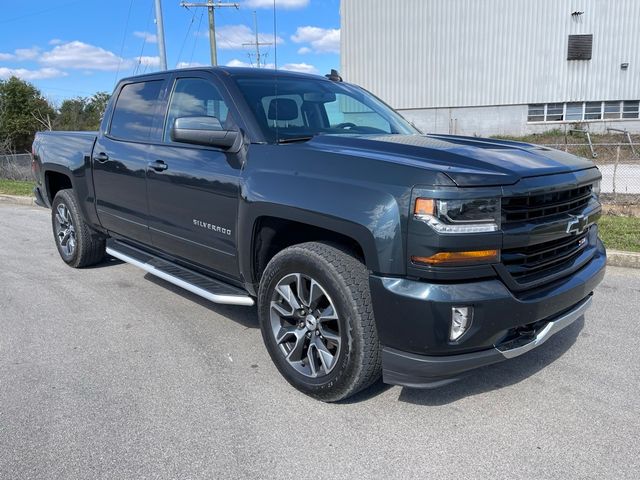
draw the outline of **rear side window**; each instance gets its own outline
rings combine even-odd
[[[118,97],[111,120],[110,134],[119,139],[135,141],[148,141],[153,123],[155,110],[163,83],[163,79],[129,84],[123,87]]]

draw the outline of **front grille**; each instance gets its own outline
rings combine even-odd
[[[592,192],[592,185],[586,185],[577,188],[529,196],[524,196],[506,197],[502,199],[502,224],[507,224],[533,220],[537,220],[555,216],[559,214],[579,212],[587,205],[590,200]]]
[[[552,274],[565,268],[578,257],[588,244],[588,232],[530,246],[503,250],[501,255],[503,264],[514,279],[519,283],[528,283]]]

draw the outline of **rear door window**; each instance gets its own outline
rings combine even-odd
[[[164,81],[160,80],[149,81],[127,84],[122,88],[118,97],[111,120],[110,135],[118,139],[134,141],[148,141],[153,124],[158,100]]]

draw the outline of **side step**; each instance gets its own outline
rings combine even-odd
[[[254,306],[254,300],[241,289],[223,282],[200,274],[115,240],[109,240],[107,244],[106,253],[125,262],[141,268],[151,274],[215,303],[246,306]]]

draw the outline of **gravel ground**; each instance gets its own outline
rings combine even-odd
[[[126,264],[110,261],[92,269],[74,270],[63,265],[53,245],[48,210],[0,204],[0,479],[290,478],[580,478],[640,478],[640,352],[636,345],[639,334],[640,271],[610,268],[588,314],[538,349],[514,360],[480,370],[462,381],[431,392],[378,385],[340,405],[322,404],[294,391],[278,374],[262,345],[254,308],[214,306]]]

